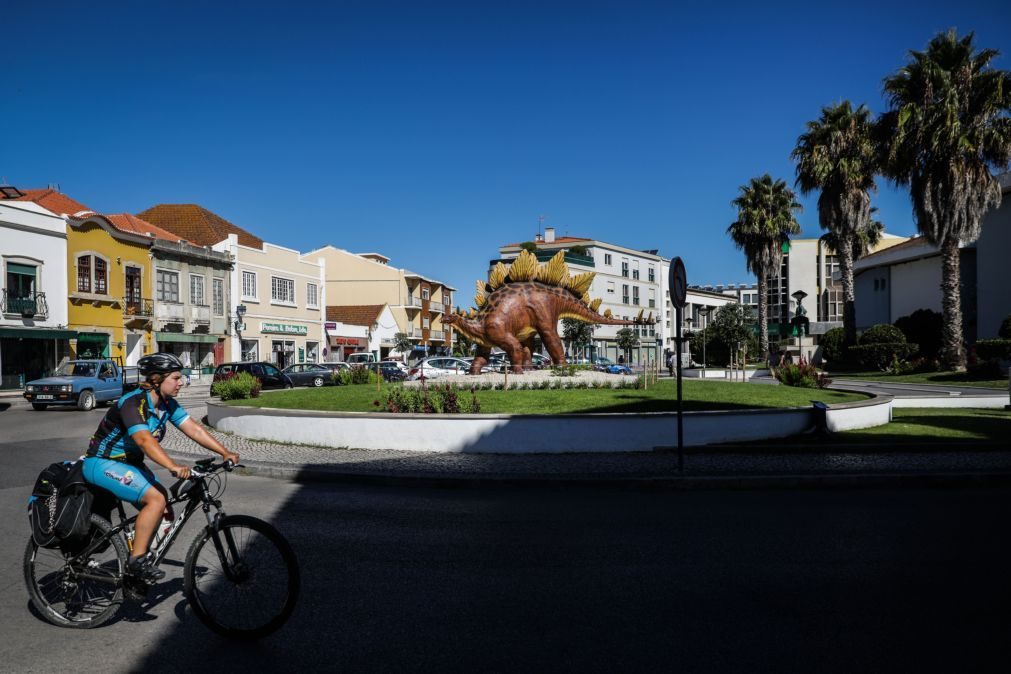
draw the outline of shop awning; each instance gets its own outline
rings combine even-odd
[[[78,331],[50,328],[24,328],[0,327],[0,337],[7,338],[50,339],[74,339],[78,337]]]
[[[203,343],[214,344],[219,341],[219,337],[215,335],[182,333],[164,332],[156,332],[155,335],[159,342],[168,342],[179,343],[183,342],[192,343]]]

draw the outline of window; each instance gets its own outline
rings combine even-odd
[[[653,266],[649,266],[648,271],[648,281],[651,283],[655,283],[655,269]]]
[[[178,273],[164,270],[156,270],[156,299],[161,301],[178,303],[180,301],[179,288],[179,277]]]
[[[307,283],[307,297],[306,302],[307,306],[313,308],[318,307],[318,289],[316,284]]]
[[[632,291],[633,295],[632,300],[633,305],[639,305],[640,301],[639,288],[638,286],[633,286]]]
[[[215,278],[212,281],[212,299],[214,315],[219,316],[224,316],[224,284],[223,279]]]
[[[422,320],[422,327],[426,329],[430,328],[430,319],[427,317],[423,317]]]
[[[295,304],[294,280],[277,277],[272,277],[271,281],[272,289],[272,301],[278,303]]]
[[[258,360],[258,340],[242,340],[241,343],[242,356],[242,361],[246,362],[250,362]]]
[[[314,363],[318,361],[319,357],[319,342],[307,341],[306,344],[306,360]]]
[[[605,253],[604,256],[604,264],[608,266],[612,265],[612,255],[609,253]]]
[[[629,303],[629,284],[623,284],[622,302],[625,304]]]
[[[204,305],[204,277],[201,275],[190,275],[190,303],[193,305]]]
[[[107,262],[103,259],[96,256],[94,259],[94,292],[97,294],[108,294],[107,275]]]
[[[614,294],[615,290],[615,282],[613,281],[607,281],[607,293],[610,294]]]
[[[452,296],[451,292],[443,290],[443,301],[447,306],[452,305]]]
[[[648,306],[652,308],[656,306],[655,295],[655,289],[651,288],[649,290],[649,295]]]
[[[640,277],[639,274],[639,261],[634,259],[633,263],[632,278],[637,281]]]
[[[421,290],[421,297],[425,300],[430,299],[430,296],[429,289],[423,287]]]
[[[621,264],[621,276],[627,278],[629,275],[629,264],[627,258],[623,258]]]
[[[78,263],[77,267],[78,275],[78,292],[91,292],[91,256],[86,255],[78,257]]]
[[[242,295],[243,299],[248,299],[257,300],[257,281],[255,272],[247,271],[242,271]]]
[[[37,268],[35,266],[8,262],[6,266],[6,288],[9,299],[33,299],[33,293],[35,293]]]

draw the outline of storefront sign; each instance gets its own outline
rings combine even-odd
[[[328,332],[332,332],[336,331],[337,327],[337,322],[324,322],[324,329]]]
[[[331,336],[330,341],[332,346],[348,345],[351,346],[366,346],[367,344],[366,340],[362,338]]]
[[[307,335],[308,330],[307,326],[301,325],[283,324],[269,323],[263,322],[261,325],[261,333],[268,333],[289,334],[298,335]]]

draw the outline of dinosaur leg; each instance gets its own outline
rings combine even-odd
[[[533,335],[523,342],[523,368],[527,370],[533,369],[532,355],[535,345]]]
[[[523,374],[523,364],[524,350],[522,345],[518,339],[510,333],[505,333],[497,343],[505,351],[509,358],[511,363],[511,372],[518,374]]]
[[[541,338],[548,353],[552,360],[554,365],[562,365],[566,364],[564,346],[562,341],[555,330],[547,330],[540,333]]]
[[[471,367],[470,374],[480,374],[482,368],[488,364],[490,355],[490,348],[484,346],[478,345],[476,350],[474,359]]]

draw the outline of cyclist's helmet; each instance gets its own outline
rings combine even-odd
[[[165,374],[184,369],[184,366],[176,355],[168,353],[155,353],[141,358],[138,362],[138,369],[140,374],[145,377],[152,374]]]

